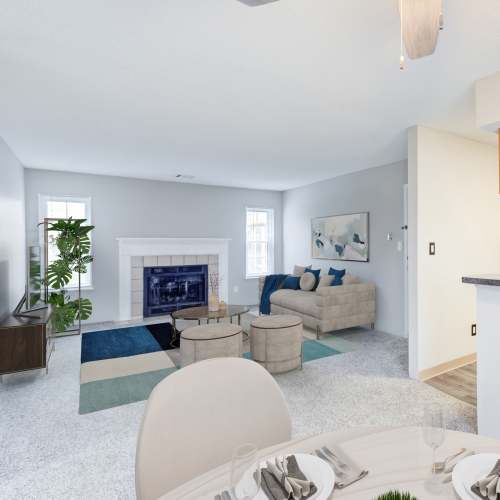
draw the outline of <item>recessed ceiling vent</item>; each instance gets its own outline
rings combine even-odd
[[[176,174],[175,177],[176,179],[183,180],[190,180],[194,179],[194,176],[192,175],[180,174]]]
[[[253,7],[262,5],[270,3],[277,1],[278,0],[237,0],[246,5]]]

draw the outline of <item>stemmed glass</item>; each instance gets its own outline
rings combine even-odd
[[[256,497],[260,490],[261,478],[261,473],[257,447],[250,443],[235,448],[232,459],[230,478],[230,489],[233,500],[251,500]]]
[[[433,451],[431,475],[426,482],[428,489],[432,492],[439,492],[441,485],[440,479],[435,469],[436,457],[436,450],[443,444],[445,437],[444,417],[442,408],[437,404],[427,404],[424,409],[424,416],[423,437],[425,442]]]

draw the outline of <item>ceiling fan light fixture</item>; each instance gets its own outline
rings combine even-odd
[[[259,6],[271,3],[278,1],[279,0],[238,0],[239,2],[251,7]]]

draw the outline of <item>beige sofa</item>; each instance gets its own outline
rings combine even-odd
[[[375,292],[375,284],[365,283],[351,275],[345,275],[344,284],[339,286],[328,286],[319,288],[314,291],[280,289],[271,294],[270,300],[271,304],[271,314],[293,314],[301,317],[305,326],[316,331],[317,339],[323,333],[358,326],[368,326],[374,329],[376,307]],[[259,277],[259,301],[265,279],[265,277]]]

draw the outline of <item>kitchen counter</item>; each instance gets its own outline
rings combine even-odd
[[[490,274],[485,274],[483,275],[474,275],[470,276],[462,277],[462,282],[468,284],[482,285],[491,286],[500,286],[500,275]]]

